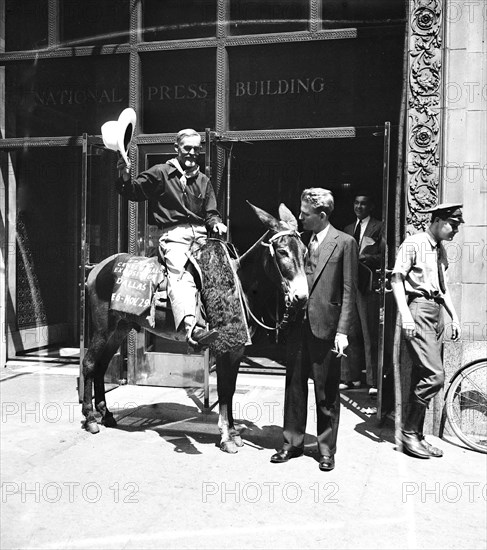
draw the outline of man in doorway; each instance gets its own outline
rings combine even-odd
[[[402,428],[402,443],[404,452],[418,458],[441,457],[444,453],[424,440],[423,430],[426,408],[444,384],[444,371],[441,354],[443,330],[442,307],[446,309],[452,320],[451,340],[456,341],[460,338],[460,324],[445,279],[445,270],[448,266],[447,256],[442,241],[451,241],[458,231],[460,224],[464,222],[462,215],[462,204],[441,204],[436,207],[426,211],[431,214],[431,223],[426,231],[407,237],[399,248],[392,276],[392,286],[402,323],[402,330],[412,362],[409,410]]]
[[[356,292],[358,255],[357,244],[353,238],[334,228],[328,220],[334,208],[334,200],[331,191],[320,188],[304,189],[301,198],[300,218],[304,230],[310,234],[306,265],[309,293],[309,298],[305,309],[299,314],[288,335],[288,353],[284,407],[283,448],[271,457],[272,463],[282,463],[303,454],[307,419],[308,377],[314,380],[317,421],[317,437],[320,470],[329,471],[335,467],[335,458],[340,406],[339,382],[340,378],[340,359],[348,345],[347,335],[350,329]]]
[[[372,216],[375,205],[371,194],[360,193],[355,196],[354,202],[355,222],[345,227],[344,232],[354,237],[359,248],[358,290],[356,301],[357,328],[354,332],[362,335],[365,359],[366,381],[369,386],[369,395],[375,397],[377,392],[378,333],[380,300],[376,289],[378,285],[378,275],[377,271],[381,265],[381,257],[385,249],[383,237],[383,223]],[[361,386],[361,366],[358,360],[360,356],[359,343],[356,338],[351,338],[349,358],[343,360],[343,380],[340,386],[341,390],[353,389]]]
[[[168,274],[168,294],[170,299],[176,327],[184,326],[188,343],[193,346],[206,346],[218,337],[216,330],[208,331],[196,325],[197,311],[197,291],[194,279],[187,267],[189,252],[194,243],[206,239],[208,230],[222,236],[227,230],[217,209],[216,197],[210,181],[200,170],[197,161],[201,148],[201,137],[194,129],[183,129],[177,135],[175,149],[177,156],[162,164],[158,164],[141,173],[131,181],[130,168],[121,157],[118,163],[120,177],[116,183],[117,191],[127,199],[138,202],[147,200],[157,225],[162,231],[159,241],[160,255],[164,259]]]

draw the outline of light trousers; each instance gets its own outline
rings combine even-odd
[[[205,226],[201,225],[182,224],[164,230],[159,240],[160,251],[166,265],[168,274],[168,295],[171,303],[176,329],[179,329],[182,322],[187,315],[196,316],[197,300],[197,288],[192,273],[187,269],[191,248],[195,245],[201,245],[207,237],[207,232]]]

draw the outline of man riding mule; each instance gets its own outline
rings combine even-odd
[[[83,360],[82,376],[83,382],[82,411],[86,419],[84,426],[90,433],[98,433],[99,427],[93,409],[93,386],[94,390],[94,404],[101,417],[101,423],[108,427],[116,427],[116,421],[106,404],[105,397],[104,376],[111,359],[130,331],[145,329],[159,336],[174,338],[174,327],[169,325],[164,311],[157,307],[154,313],[154,323],[150,322],[146,311],[140,314],[125,313],[113,309],[111,303],[118,279],[117,266],[130,263],[135,256],[125,253],[117,253],[103,260],[90,271],[86,283],[86,289],[91,317],[91,335],[88,349]],[[268,318],[268,300],[271,295],[277,299],[276,289],[280,290],[289,315],[303,307],[308,297],[308,289],[304,265],[305,248],[297,231],[297,220],[282,203],[279,208],[279,219],[254,206],[250,205],[266,229],[266,233],[245,253],[235,261],[238,278],[237,286],[242,289],[249,318],[269,324],[277,320]],[[203,277],[209,284],[203,284],[202,292],[213,307],[207,307],[210,326],[218,326],[219,335],[211,344],[216,360],[217,389],[219,408],[218,426],[221,434],[220,447],[224,452],[235,453],[243,443],[235,426],[232,411],[232,402],[236,387],[237,374],[247,341],[246,332],[239,329],[242,324],[246,326],[244,313],[237,305],[235,300],[229,301],[232,294],[234,269],[223,259],[227,255],[223,241],[209,238],[200,250]],[[215,280],[216,293],[212,284],[211,277]]]
[[[216,197],[210,181],[199,169],[197,159],[201,149],[201,137],[194,129],[185,129],[178,132],[175,147],[177,155],[164,164],[158,164],[142,172],[131,181],[129,164],[121,157],[117,165],[120,175],[116,183],[117,191],[127,199],[138,202],[147,201],[155,222],[162,231],[159,241],[159,250],[167,269],[168,285],[168,295],[170,300],[176,328],[184,327],[189,345],[204,347],[216,339],[218,334],[215,329],[208,331],[197,324],[197,311],[198,305],[196,284],[190,269],[187,268],[189,254],[194,245],[200,246],[206,239],[208,232],[222,236],[227,230],[217,209]]]

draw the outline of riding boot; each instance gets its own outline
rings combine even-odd
[[[425,418],[426,407],[425,407],[419,422],[418,429],[418,433],[420,441],[424,448],[430,453],[432,457],[443,457],[443,451],[439,448],[432,445],[426,441],[423,431],[424,424]]]
[[[422,443],[420,437],[420,424],[424,419],[426,405],[414,400],[410,403],[409,413],[403,426],[402,433],[402,443],[404,452],[418,458],[429,458],[433,456]]]
[[[196,325],[196,320],[194,316],[186,316],[184,319],[187,342],[196,349],[200,349],[207,347],[218,338],[219,332],[214,329],[209,331]]]

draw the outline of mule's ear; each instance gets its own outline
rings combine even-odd
[[[248,201],[246,201],[253,210],[263,224],[268,228],[279,232],[279,221],[275,217],[261,209],[255,206]]]
[[[286,206],[284,203],[281,203],[279,207],[279,215],[281,220],[291,227],[291,229],[292,229],[297,231],[298,227],[298,222],[296,218],[292,213]]]

